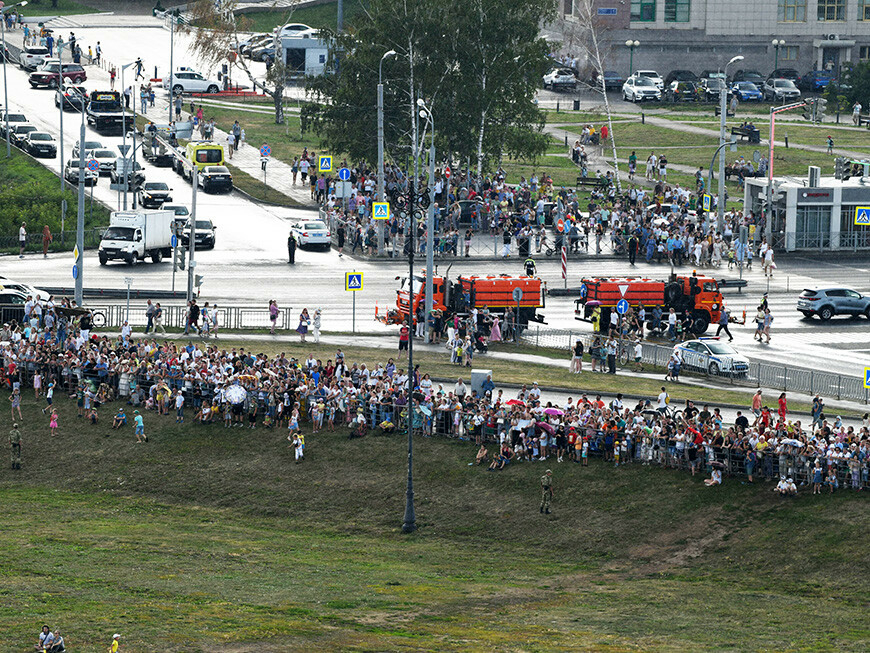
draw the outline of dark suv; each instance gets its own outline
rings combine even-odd
[[[789,68],[778,68],[770,74],[769,78],[779,78],[791,80],[797,87],[800,87],[802,80],[797,70]]]
[[[82,65],[73,63],[63,63],[61,68],[58,63],[46,63],[39,69],[30,74],[28,81],[33,88],[46,87],[56,89],[61,85],[61,76],[63,79],[63,83],[70,83],[74,85],[80,84],[87,79],[87,75]]]

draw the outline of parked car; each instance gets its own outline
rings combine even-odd
[[[81,111],[87,102],[87,90],[82,86],[64,85],[55,92],[55,97],[54,102],[56,107],[60,107],[63,101],[63,110],[68,110]]]
[[[73,63],[64,63],[61,65],[51,62],[45,64],[40,68],[30,74],[28,81],[33,88],[46,87],[55,89],[62,85],[62,83],[67,82],[76,85],[80,84],[87,79],[87,75],[82,65]]]
[[[665,91],[665,100],[672,102],[697,101],[701,98],[697,83],[689,81],[672,81]]]
[[[572,69],[568,68],[555,68],[543,76],[543,85],[545,89],[548,88],[553,90],[564,89],[576,89],[577,85],[577,80]]]
[[[233,182],[231,173],[226,166],[204,166],[197,176],[198,184],[206,193],[218,191],[231,191],[233,187]]]
[[[675,81],[693,82],[698,83],[699,77],[689,70],[681,70],[677,69],[670,72],[664,80],[664,83],[666,87]]]
[[[749,82],[755,84],[759,89],[763,86],[765,79],[758,71],[741,69],[736,71],[732,79],[732,83],[743,82]]]
[[[802,96],[800,91],[791,80],[782,78],[767,80],[763,88],[764,98],[773,101],[796,100]]]
[[[0,286],[4,290],[10,290],[20,292],[26,296],[30,296],[41,301],[46,301],[51,298],[51,294],[43,290],[37,288],[29,284],[0,276]]]
[[[319,220],[296,222],[290,230],[296,238],[297,242],[300,247],[313,246],[320,246],[328,250],[331,244],[331,234],[326,224]]]
[[[639,77],[633,76],[628,78],[622,88],[623,100],[634,102],[639,102],[647,100],[661,100],[661,92],[655,84],[653,80],[644,76]]]
[[[825,71],[810,71],[800,79],[800,87],[808,91],[817,91],[824,90],[832,81],[834,77],[832,73]]]
[[[195,242],[197,250],[202,249],[213,249],[216,241],[215,230],[216,228],[211,220],[207,219],[196,219],[196,225]],[[189,247],[191,221],[187,220],[185,224],[180,238],[181,244],[185,247]]]
[[[702,78],[699,87],[699,93],[705,101],[716,101],[720,99],[720,94],[723,90],[723,89],[727,91],[724,78],[716,77],[712,78]]]
[[[79,184],[79,158],[72,158],[66,162],[64,169],[64,178],[72,184]],[[85,166],[83,178],[85,186],[92,186],[96,185],[99,177],[99,173],[95,171],[91,171]]]
[[[100,141],[96,141],[86,140],[84,144],[84,149],[86,153],[91,150],[95,150],[104,149],[103,145]],[[71,155],[73,159],[79,159],[79,141],[76,141]]]
[[[50,133],[39,131],[32,131],[25,136],[23,143],[23,149],[28,152],[31,156],[38,157],[53,158],[57,156],[57,143]]]
[[[247,41],[239,44],[239,53],[246,56],[250,56],[251,51],[256,48],[264,46],[274,42],[274,36],[270,34],[263,34],[253,37]]]
[[[167,89],[171,88],[173,95],[180,93],[219,93],[221,86],[218,81],[207,78],[198,72],[187,69],[177,69],[174,74],[163,80],[163,88]]]
[[[27,300],[27,295],[17,290],[11,288],[7,289],[0,284],[0,319],[4,323],[8,323],[14,321],[21,323],[24,319],[24,306]]]
[[[131,164],[132,169],[128,174],[128,178],[129,190],[135,192],[139,190],[145,182],[145,174],[143,166],[137,160],[135,164]],[[111,184],[118,184],[123,183],[123,175],[118,172],[116,165],[113,165],[109,173]]]
[[[645,77],[653,81],[656,87],[661,91],[663,90],[664,86],[664,81],[661,77],[656,71],[652,70],[638,70],[633,73],[633,77]]]
[[[719,69],[715,70],[709,69],[703,71],[700,76],[701,79],[719,79],[726,80],[726,74]]]
[[[604,71],[603,77],[605,89],[608,90],[621,89],[626,80],[614,71]]]
[[[19,55],[19,64],[21,68],[27,71],[33,71],[45,64],[50,57],[49,51],[45,46],[34,45],[23,48]]]
[[[25,115],[21,113],[14,113],[10,112],[8,115],[8,120],[10,131],[15,124],[27,123],[27,119]],[[7,115],[4,111],[0,116],[0,136],[5,140],[6,134]]]
[[[276,52],[277,51],[273,43],[268,43],[251,50],[250,57],[253,61],[266,62],[270,62],[275,60]]]
[[[790,68],[778,68],[771,73],[768,77],[768,79],[775,79],[779,78],[791,80],[796,86],[800,86],[801,82],[801,78],[796,69]]]
[[[807,317],[817,316],[823,321],[827,321],[836,315],[849,315],[853,317],[863,315],[870,319],[870,296],[865,296],[852,289],[843,287],[833,287],[822,289],[804,289],[797,300],[797,310]]]
[[[85,151],[85,158],[86,162],[90,159],[97,159],[99,166],[99,175],[110,175],[115,167],[116,159],[119,158],[119,153],[113,150],[107,148]]]
[[[685,341],[675,346],[674,350],[680,353],[684,368],[696,370],[716,376],[742,377],[747,375],[749,368],[749,360],[728,343],[720,341],[718,337],[703,337],[696,340]]]
[[[281,27],[279,31],[279,36],[295,36],[303,32],[314,30],[315,29],[303,23],[288,23]]]
[[[23,149],[25,137],[31,132],[34,132],[38,130],[37,126],[27,123],[16,123],[14,126],[10,125],[10,143],[16,146]]]
[[[736,96],[740,102],[754,101],[759,102],[763,101],[763,94],[754,83],[746,81],[741,81],[734,84],[731,89],[732,94]]]
[[[143,208],[161,208],[166,201],[172,202],[171,192],[172,190],[165,182],[145,182],[139,193],[140,203]]]

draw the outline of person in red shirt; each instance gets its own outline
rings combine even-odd
[[[784,392],[779,396],[778,403],[779,406],[778,411],[781,421],[785,422],[786,418],[787,410],[787,404],[786,393]]]
[[[400,328],[399,341],[399,345],[398,347],[399,351],[407,351],[409,346],[409,340],[410,330],[405,320]]]

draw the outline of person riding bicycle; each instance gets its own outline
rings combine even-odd
[[[530,257],[525,260],[524,264],[525,272],[528,277],[536,277],[536,264],[533,258]]]

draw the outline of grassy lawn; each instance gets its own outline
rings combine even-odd
[[[79,3],[72,0],[58,0],[56,7],[53,7],[51,0],[30,0],[27,6],[21,9],[21,13],[24,17],[33,16],[57,16],[76,15],[96,13],[98,10],[84,3]]]
[[[225,162],[233,177],[233,186],[238,189],[250,195],[253,199],[273,204],[292,208],[301,206],[299,202],[275,189],[263,183],[262,179],[253,177],[253,176],[230,164]]]
[[[62,251],[71,250],[75,243],[74,233],[77,201],[75,193],[67,183],[66,190],[61,192],[59,179],[56,174],[13,146],[9,160],[4,158],[0,170],[0,233],[9,237],[4,251],[18,251],[17,236],[17,230],[22,220],[27,221],[27,230],[31,239],[31,248],[41,248],[40,234],[44,224],[48,224],[55,238],[50,246],[50,251]],[[85,229],[108,225],[110,210],[99,202],[94,202],[92,216],[86,196]],[[60,241],[61,223],[61,206],[64,199],[67,203],[65,227],[68,232],[64,242]]]
[[[593,459],[589,467],[554,463],[554,515],[538,513],[540,465],[521,462],[496,475],[469,465],[476,447],[440,438],[416,438],[414,465],[418,533],[400,535],[408,449],[403,435],[349,440],[344,430],[307,436],[306,463],[293,466],[284,431],[175,424],[171,417],[144,414],[150,442],[139,447],[130,431],[83,424],[69,399],[59,397],[60,434],[52,440],[37,403],[28,392],[24,405],[24,471],[0,470],[0,544],[4,551],[0,620],[4,623],[3,652],[28,648],[43,622],[60,627],[78,651],[100,650],[120,631],[125,652],[340,650],[733,650],[856,651],[870,647],[870,630],[866,625],[868,547],[865,535],[870,524],[865,497],[848,491],[813,498],[803,487],[799,498],[785,502],[772,495],[769,484],[748,485],[731,478],[714,491],[685,473],[631,465],[616,469]],[[116,406],[103,408],[104,423]]]
[[[331,2],[320,5],[297,9],[291,13],[287,10],[277,10],[242,14],[245,20],[244,31],[270,32],[276,27],[283,25],[288,22],[302,23],[317,29],[328,28],[335,30],[337,26],[337,2]],[[346,0],[343,5],[343,17],[345,27],[352,27],[355,20],[364,14],[364,3],[360,0]]]

